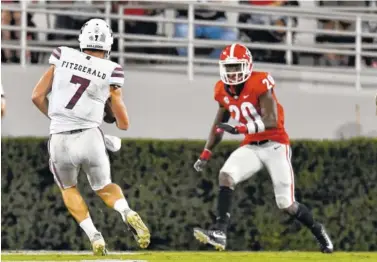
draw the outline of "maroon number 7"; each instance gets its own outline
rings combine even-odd
[[[78,89],[65,108],[69,109],[73,109],[73,108],[76,104],[86,89],[89,85],[90,84],[90,80],[80,77],[76,75],[72,75],[72,77],[69,83],[78,84],[80,85]]]

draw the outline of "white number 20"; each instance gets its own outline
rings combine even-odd
[[[255,107],[254,107],[252,103],[248,102],[244,102],[243,104],[242,102],[240,109],[236,106],[235,105],[231,105],[229,106],[229,110],[232,114],[232,112],[235,114],[234,119],[238,121],[239,123],[241,114],[242,112],[242,116],[248,121],[246,122],[251,122],[259,120],[261,120],[261,116],[258,113]]]
[[[262,83],[266,85],[268,90],[270,90],[275,84],[275,82],[272,76],[268,74],[267,77],[262,80]]]

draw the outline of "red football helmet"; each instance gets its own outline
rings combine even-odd
[[[243,45],[236,43],[225,47],[223,51],[221,52],[219,64],[220,68],[220,75],[221,79],[225,84],[232,85],[236,85],[245,82],[250,76],[252,72],[253,61],[252,60],[252,56],[248,48]]]

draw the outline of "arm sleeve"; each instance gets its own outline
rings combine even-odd
[[[113,85],[121,87],[124,85],[124,73],[123,68],[119,65],[117,65],[112,72],[111,76],[110,77],[110,81],[109,85]]]
[[[51,54],[49,60],[49,64],[57,66],[60,60],[61,56],[61,47],[58,47],[54,49]]]

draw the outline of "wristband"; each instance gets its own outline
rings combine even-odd
[[[209,160],[212,154],[212,152],[210,150],[206,149],[204,149],[200,156],[200,159],[207,160]]]
[[[235,127],[237,130],[239,134],[247,134],[248,132],[248,127],[244,125],[240,126],[235,126]]]

